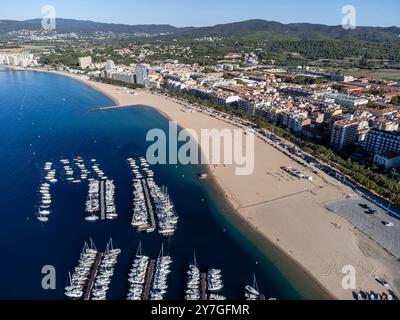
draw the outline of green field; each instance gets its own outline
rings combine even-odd
[[[378,79],[389,80],[400,81],[400,69],[379,69],[375,70],[355,69],[350,69],[346,70],[342,70],[343,74],[350,75],[357,77],[364,77],[372,79]]]

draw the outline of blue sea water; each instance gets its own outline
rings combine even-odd
[[[225,288],[222,293],[230,299],[243,299],[243,287],[252,282],[252,273],[256,273],[260,289],[268,297],[276,297],[280,299],[298,299],[318,296],[309,293],[308,284],[297,284],[293,277],[281,270],[276,259],[256,246],[237,228],[237,224],[222,213],[223,209],[213,189],[205,182],[198,180],[196,175],[205,169],[197,166],[154,166],[157,182],[168,187],[180,218],[178,231],[174,237],[167,240],[155,234],[137,234],[130,225],[132,194],[130,171],[126,162],[126,158],[144,156],[148,143],[144,140],[148,130],[155,127],[167,130],[169,121],[153,109],[139,106],[127,109],[91,112],[91,108],[112,105],[112,101],[104,95],[77,81],[53,74],[34,72],[0,71],[0,251],[2,256],[0,266],[0,299],[64,299],[63,289],[67,281],[68,271],[72,271],[77,262],[83,243],[91,237],[99,249],[103,250],[110,236],[122,251],[108,295],[109,299],[125,299],[128,288],[127,275],[138,245],[142,240],[144,253],[156,257],[164,241],[165,252],[171,255],[174,261],[169,281],[168,299],[180,299],[184,297],[187,265],[192,261],[195,250],[199,265],[203,269],[213,266],[223,270]],[[119,219],[112,222],[87,223],[84,219],[84,207],[87,184],[71,185],[61,181],[52,188],[53,199],[52,212],[48,224],[39,223],[35,218],[36,206],[38,202],[37,188],[41,180],[42,168],[46,161],[53,161],[59,169],[59,159],[80,156],[87,160],[95,157],[107,175],[116,181],[116,200]],[[55,266],[57,285],[56,290],[43,290],[41,284],[43,276],[41,270],[44,265]]]

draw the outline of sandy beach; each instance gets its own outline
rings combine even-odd
[[[328,204],[354,196],[354,190],[338,182],[321,171],[317,173],[307,170],[284,154],[256,137],[255,146],[255,170],[251,176],[236,176],[235,171],[236,167],[232,165],[210,168],[213,177],[223,191],[227,201],[234,207],[237,214],[262,236],[282,251],[305,270],[336,299],[352,299],[352,290],[342,289],[343,267],[349,265],[356,267],[357,288],[368,291],[383,292],[384,288],[375,281],[374,276],[383,276],[398,292],[400,288],[400,265],[396,259],[344,219],[326,208]],[[152,94],[146,91],[138,91],[135,96],[122,88],[100,83],[95,83],[74,75],[59,73],[76,79],[112,97],[118,106],[141,105],[154,108],[170,119],[176,120],[181,127],[195,130],[198,134],[201,129],[210,128],[221,129],[225,128],[234,129],[232,125],[199,112],[191,113],[183,112],[181,105],[164,97]],[[282,171],[281,166],[289,166],[300,169],[314,177],[313,181],[299,180]],[[119,112],[116,108],[113,112]]]

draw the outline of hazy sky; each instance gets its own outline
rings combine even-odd
[[[57,16],[63,18],[67,18],[129,24],[171,24],[175,26],[201,26],[252,19],[262,19],[278,21],[283,23],[296,22],[302,22],[319,23],[331,25],[340,25],[342,18],[342,7],[346,5],[353,5],[357,11],[357,25],[382,26],[400,26],[400,0],[394,0],[44,0],[13,0],[9,1],[1,0],[0,11],[0,19],[10,19],[21,20],[41,17],[41,8],[45,5],[52,5],[56,8]]]

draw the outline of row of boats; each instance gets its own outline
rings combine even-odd
[[[90,240],[90,246],[86,242],[80,256],[77,268],[76,266],[73,274],[69,273],[69,284],[65,288],[65,294],[68,298],[75,299],[80,299],[83,297],[85,289],[88,287],[91,276],[94,271],[96,261],[98,257],[99,253],[94,245],[92,240]]]
[[[224,287],[222,279],[222,272],[221,270],[212,268],[208,270],[207,275],[207,289],[209,293],[209,300],[225,300],[227,299],[223,296],[217,293],[221,291]]]
[[[46,162],[44,166],[44,181],[40,184],[38,192],[40,199],[38,207],[37,218],[40,222],[48,222],[51,212],[50,207],[51,209],[52,197],[50,191],[51,184],[54,184],[58,181],[55,177],[56,171],[53,167],[53,162]]]
[[[99,220],[99,216],[95,215],[100,211],[100,181],[96,180],[90,180],[88,186],[88,195],[86,201],[85,207],[85,211],[89,214],[85,219],[90,222],[94,222],[98,220]]]
[[[118,215],[116,210],[115,197],[115,185],[113,180],[106,180],[105,183],[105,205],[106,219],[111,220],[118,218]]]
[[[66,181],[74,184],[78,184],[91,178],[101,180],[106,180],[108,179],[104,172],[100,167],[96,159],[91,159],[89,166],[91,170],[88,169],[85,163],[85,160],[79,156],[72,159],[72,161],[68,159],[61,159],[60,161],[63,168],[64,173]]]
[[[71,161],[68,159],[61,159],[60,162],[63,169],[66,181],[74,184],[78,184],[85,180],[89,180],[89,195],[86,204],[86,211],[90,215],[84,219],[88,221],[96,221],[100,218],[94,214],[101,209],[99,196],[100,188],[99,181],[106,181],[105,190],[105,218],[110,220],[117,218],[115,202],[115,186],[113,181],[108,179],[97,163],[97,159],[90,159],[90,165],[93,173],[87,169],[84,159],[81,157],[76,157]],[[40,197],[39,209],[37,213],[37,219],[42,222],[48,222],[51,212],[50,208],[52,201],[50,190],[51,185],[57,183],[56,172],[52,162],[46,162],[44,166],[44,175],[43,182],[40,184],[38,192]],[[77,178],[75,170],[77,168],[79,172]]]
[[[174,235],[177,229],[177,225],[179,219],[177,215],[173,204],[166,188],[161,188],[157,185],[153,179],[148,179],[147,182],[150,192],[151,197],[153,202],[157,218],[157,222],[158,230],[159,234],[163,236],[170,237]]]
[[[191,301],[206,300],[223,301],[227,298],[219,293],[223,290],[222,272],[221,270],[212,268],[208,270],[207,274],[202,274],[198,266],[195,255],[194,259],[194,263],[189,265],[189,269],[187,272],[187,278],[185,300]],[[245,286],[245,293],[244,295],[246,300],[265,300],[265,298],[259,291],[255,275],[254,274],[253,284]]]
[[[56,178],[56,171],[57,170],[53,169],[53,163],[51,162],[46,162],[44,168],[44,170],[46,174],[44,179],[48,181],[49,183],[54,184],[58,182],[58,181]]]
[[[81,253],[78,265],[74,270],[74,274],[69,273],[69,283],[65,288],[65,294],[68,298],[75,299],[80,299],[105,300],[114,271],[114,267],[121,252],[121,249],[115,249],[113,245],[112,239],[110,239],[105,252],[101,253],[97,250],[92,240],[90,240],[90,245],[86,242]]]
[[[97,176],[93,178],[97,178],[99,180],[107,180],[108,178],[105,174],[105,172],[101,169],[99,164],[98,164],[96,159],[91,159],[91,167],[93,171],[96,175]]]
[[[86,242],[81,253],[78,265],[74,270],[74,274],[69,273],[69,283],[65,288],[65,295],[71,299],[100,300],[106,300],[118,258],[121,253],[121,249],[115,249],[111,238],[104,253],[99,252],[96,248],[92,240],[90,238],[90,245]],[[159,301],[164,300],[168,289],[167,281],[168,277],[171,272],[172,259],[169,255],[164,255],[164,246],[162,246],[160,253],[157,259],[153,260],[148,256],[142,254],[142,247],[140,243],[130,270],[128,280],[130,285],[127,300],[137,301],[142,300],[146,300]],[[189,265],[189,269],[187,272],[187,278],[185,300],[191,301],[208,300],[221,301],[227,298],[220,294],[224,287],[222,279],[222,270],[211,268],[205,273],[202,274],[194,256],[194,263]],[[259,291],[255,275],[254,274],[253,284],[245,287],[245,292],[244,296],[246,300],[265,300],[265,297]]]
[[[172,263],[172,258],[169,256],[164,256],[162,248],[161,253],[156,262],[155,267],[150,294],[150,300],[155,301],[159,301],[164,300],[168,288],[167,283],[167,277],[171,272],[170,267]]]
[[[185,299],[189,301],[197,301],[201,299],[202,298],[201,285],[201,274],[196,262],[193,264],[189,265],[189,269],[187,273],[188,277],[187,278],[187,288],[186,292]]]
[[[185,296],[185,300],[192,301],[196,301],[203,300],[207,299],[217,301],[222,301],[227,299],[225,297],[218,293],[222,291],[223,287],[222,275],[222,271],[217,269],[212,268],[208,270],[207,274],[202,274],[197,264],[196,257],[195,255],[194,259],[194,263],[189,265],[189,269],[187,272],[188,276],[186,285],[187,287]]]
[[[103,219],[112,220],[118,218],[115,201],[115,185],[113,180],[100,181],[92,179],[89,179],[88,190],[88,194],[85,205],[85,210],[88,215],[85,220],[89,222],[97,222],[100,218],[98,214],[100,213]]]
[[[127,300],[136,301],[143,300],[147,273],[148,273],[148,269],[150,264],[150,257],[142,255],[141,244],[140,244],[130,271],[128,280],[130,284],[129,292],[127,296]]]
[[[129,158],[127,160],[130,167],[133,178],[132,177],[133,195],[133,215],[131,225],[139,231],[145,231],[149,233],[154,232],[156,229],[153,207],[148,191],[147,183],[143,174],[140,169],[142,168],[149,169],[148,163],[145,162],[144,159],[140,159],[141,166],[138,165],[135,159]]]
[[[79,157],[75,158],[74,158],[72,164],[69,159],[61,159],[60,161],[63,168],[66,181],[67,181],[74,184],[78,184],[82,182],[83,180],[87,180],[90,173],[86,168],[83,158]],[[75,177],[75,172],[72,166],[75,165],[80,171],[79,178]]]
[[[144,193],[144,189],[142,181],[138,179],[133,179],[133,194],[134,198],[133,203],[133,215],[131,225],[139,231],[143,231],[145,230],[150,233],[155,231],[155,227],[150,221],[150,210],[152,210],[151,203],[146,203],[146,198]]]
[[[113,243],[111,238],[110,241],[107,245],[106,251],[101,257],[101,262],[95,280],[94,286],[92,290],[91,299],[94,300],[106,300],[106,296],[111,282],[112,277],[114,274],[114,268],[118,261],[118,257],[121,253],[121,250],[114,248]]]
[[[153,232],[158,228],[159,235],[167,236],[171,236],[176,232],[178,220],[178,217],[175,211],[174,206],[166,189],[158,186],[154,180],[154,173],[145,159],[141,157],[138,161],[130,157],[127,161],[128,161],[133,177],[133,193],[134,197],[133,204],[133,211],[132,226],[136,228],[139,231]]]
[[[130,284],[129,292],[127,296],[127,300],[132,300],[136,301],[141,300],[146,300],[159,301],[164,300],[168,288],[167,283],[167,278],[171,271],[170,268],[172,261],[171,256],[164,256],[162,247],[160,255],[156,261],[152,260],[147,256],[142,255],[140,244],[131,268],[128,280]]]

